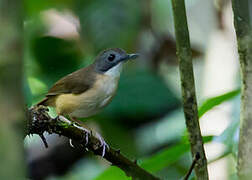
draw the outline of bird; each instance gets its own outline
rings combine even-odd
[[[136,59],[140,54],[127,54],[126,51],[120,48],[113,48],[102,51],[97,55],[93,63],[72,73],[71,73],[60,79],[50,88],[44,99],[43,99],[35,105],[51,106],[55,108],[57,115],[62,116],[66,116],[70,117],[70,120],[74,121],[80,124],[82,122],[77,119],[80,118],[87,118],[97,114],[109,104],[116,93],[121,72],[122,72],[123,64],[131,59]]]
[[[122,72],[123,64],[129,60],[137,58],[140,54],[127,54],[123,49],[117,48],[114,48],[102,51],[95,59],[93,63],[86,67],[80,69],[74,72],[67,75],[56,82],[49,90],[44,99],[36,104],[39,105],[50,106],[55,108],[58,115],[67,115],[74,119],[79,118],[86,118],[94,115],[98,113],[105,107],[110,103],[116,92],[121,72]]]

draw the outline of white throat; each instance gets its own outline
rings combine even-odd
[[[120,77],[120,75],[122,71],[123,64],[121,61],[120,63],[110,69],[106,72],[103,74],[111,76],[115,78]]]

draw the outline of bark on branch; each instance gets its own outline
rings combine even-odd
[[[42,106],[38,107],[34,107],[28,110],[28,120],[27,135],[32,134],[37,134],[41,136],[44,132],[53,133],[67,137],[72,140],[76,142],[84,148],[89,148],[87,149],[91,151],[96,155],[102,155],[103,147],[99,145],[100,141],[92,132],[88,131],[81,126],[77,124],[72,122],[65,118],[52,118],[47,114],[48,109]],[[156,177],[137,165],[136,163],[128,159],[120,153],[120,151],[115,150],[112,148],[107,148],[106,146],[106,151],[103,157],[105,159],[121,169],[126,173],[126,175],[131,177],[135,180],[157,180],[160,179]]]
[[[198,152],[201,158],[198,160],[194,169],[196,174],[197,179],[204,180],[208,179],[207,163],[203,146],[203,142],[199,125],[198,118],[197,104],[195,92],[194,77],[193,73],[192,56],[189,37],[186,15],[184,0],[172,0],[173,12],[174,21],[175,27],[176,40],[177,54],[179,62],[180,75],[183,100],[183,105],[186,122],[187,130],[188,130],[191,147],[192,156],[195,157]]]
[[[252,174],[251,170],[252,168],[252,140],[251,142],[252,136],[252,110],[251,112],[252,106],[252,27],[250,19],[250,13],[249,8],[252,6],[249,6],[250,1],[246,0],[232,0],[232,4],[234,15],[234,23],[236,32],[240,62],[242,80],[241,103],[240,129],[239,143],[238,152],[238,162],[237,169],[238,175],[240,179],[252,179]]]

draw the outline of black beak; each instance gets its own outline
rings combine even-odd
[[[140,54],[127,54],[123,59],[122,57],[121,61],[125,61],[125,62],[131,59],[135,59],[140,56],[138,55]]]

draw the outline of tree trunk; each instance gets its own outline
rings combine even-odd
[[[252,177],[252,117],[252,31],[250,18],[249,11],[249,0],[232,0],[232,4],[234,15],[234,23],[236,32],[240,62],[242,82],[241,101],[241,105],[240,128],[239,144],[238,153],[238,164],[237,169],[238,175],[240,179],[251,179]]]
[[[25,179],[23,142],[24,132],[24,124],[23,119],[24,109],[22,97],[22,67],[21,63],[22,57],[21,43],[22,35],[21,31],[22,27],[22,17],[20,14],[22,1],[6,0],[2,0],[0,3],[0,28],[1,26],[0,35],[0,85],[0,125],[0,179]]]

